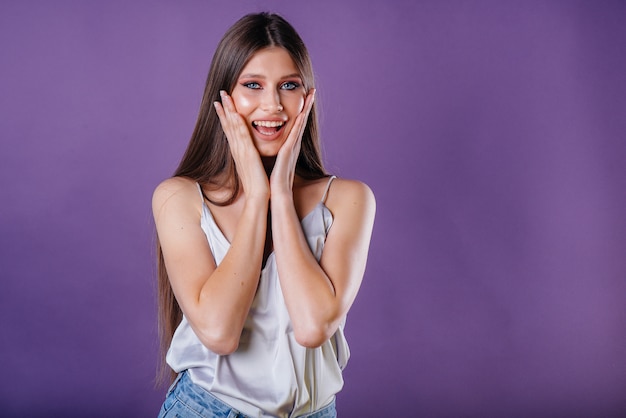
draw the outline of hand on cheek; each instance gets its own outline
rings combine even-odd
[[[214,106],[220,120],[221,125],[226,136],[237,171],[241,180],[244,191],[249,195],[257,195],[263,197],[269,195],[267,176],[266,175],[258,152],[255,147],[248,127],[244,118],[236,111],[234,103],[231,97],[225,92],[220,92],[222,99],[222,103],[215,102]]]
[[[315,90],[311,89],[307,95],[301,112],[297,116],[286,140],[279,151],[275,165],[271,175],[271,183],[272,193],[291,193],[293,182],[295,175],[296,166],[300,151],[302,138],[310,112],[312,108],[314,100]]]

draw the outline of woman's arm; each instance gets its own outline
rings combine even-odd
[[[314,101],[315,91],[311,89],[307,96],[303,110],[298,116],[286,141],[279,151],[270,179],[273,242],[281,287],[293,326],[296,339],[303,346],[316,347],[328,340],[333,334],[353,303],[363,278],[375,214],[375,199],[370,189],[362,183],[345,180],[335,180],[330,194],[326,202],[334,217],[333,224],[327,237],[321,259],[318,263],[309,247],[294,205],[293,194],[293,181],[303,133]]]
[[[328,340],[336,331],[339,324],[346,315],[356,296],[364,274],[375,213],[375,201],[373,193],[365,184],[349,180],[337,179],[332,184],[327,204],[334,217],[333,223],[327,237],[321,259],[318,264],[309,247],[294,206],[293,194],[272,195],[271,203],[273,240],[281,286],[288,310],[293,324],[296,340],[303,346],[316,347]]]
[[[246,199],[230,248],[217,268],[206,237],[200,226],[202,203],[196,184],[185,178],[171,178],[160,184],[153,194],[153,212],[160,244],[162,249],[171,286],[181,308],[192,328],[202,343],[211,350],[219,354],[227,354],[236,350],[245,321],[258,285],[265,239],[268,202],[262,199]]]
[[[216,266],[205,235],[200,226],[201,200],[196,185],[188,179],[175,178],[164,181],[155,191],[153,201],[153,212],[170,282],[178,303],[197,336],[206,347],[219,354],[229,354],[237,349],[242,330],[258,285],[265,243],[270,190],[267,176],[244,120],[237,112],[231,98],[222,91],[222,103],[214,102],[215,108],[228,141],[244,193],[236,198],[243,204],[231,244],[223,260]]]

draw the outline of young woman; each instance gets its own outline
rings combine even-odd
[[[153,212],[159,240],[159,293],[161,329],[167,364],[177,374],[159,416],[245,417],[336,417],[334,398],[343,386],[342,371],[350,355],[343,331],[347,313],[356,296],[364,273],[375,212],[375,201],[371,190],[362,183],[326,175],[320,158],[312,69],[306,48],[295,30],[280,16],[264,13],[245,16],[229,29],[218,46],[211,65],[198,120],[186,152],[174,176],[159,184],[153,195]]]

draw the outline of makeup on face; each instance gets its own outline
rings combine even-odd
[[[249,61],[244,68],[231,95],[237,111],[246,121],[257,148],[262,156],[276,155],[287,137],[295,119],[304,107],[306,93],[301,77],[293,60],[285,49],[278,47],[273,47],[258,51]]]

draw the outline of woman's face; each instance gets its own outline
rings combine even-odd
[[[290,55],[285,49],[278,47],[270,47],[259,51],[254,54],[242,71],[231,94],[237,111],[246,120],[255,145],[262,157],[276,156],[280,148],[285,141],[298,114],[302,111],[306,96],[306,92],[298,70]]]

